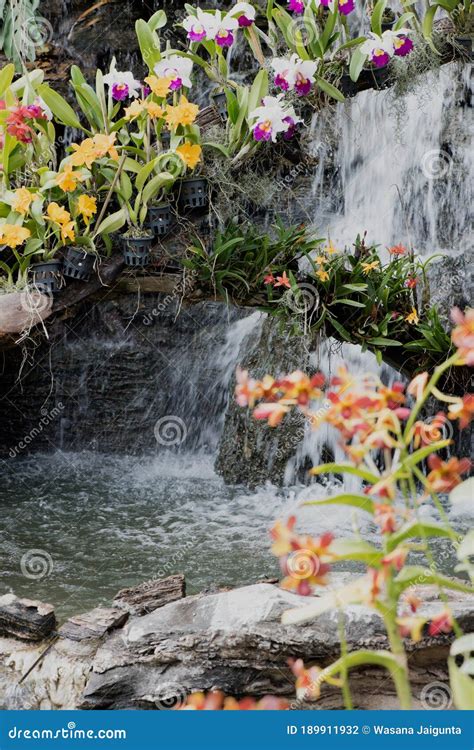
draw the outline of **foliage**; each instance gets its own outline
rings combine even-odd
[[[280,221],[274,226],[272,235],[251,225],[244,226],[231,222],[218,232],[209,248],[204,240],[197,239],[196,243],[188,248],[188,255],[184,263],[189,268],[193,270],[198,284],[220,296],[242,302],[262,292],[262,277],[271,270],[274,274],[282,273],[289,268],[297,268],[298,260],[313,251],[322,240],[311,237],[303,226],[291,226],[287,229]]]
[[[1,22],[0,33],[0,49],[8,59],[14,62],[16,69],[21,70],[24,66],[25,61],[34,61],[36,54],[36,45],[41,41],[42,31],[38,14],[40,0],[0,0],[0,18]]]
[[[277,380],[268,375],[261,381],[251,380],[246,372],[238,373],[236,395],[239,405],[252,407],[255,418],[265,420],[272,426],[279,424],[292,409],[298,409],[315,429],[326,423],[338,432],[349,462],[320,465],[312,469],[314,475],[347,473],[358,476],[365,486],[363,492],[338,494],[327,499],[304,502],[310,506],[339,505],[343,508],[355,507],[368,514],[379,531],[380,541],[377,546],[359,539],[337,539],[331,532],[316,538],[299,534],[295,529],[296,517],[277,522],[272,530],[273,549],[285,574],[282,586],[306,596],[325,584],[333,564],[345,560],[363,562],[367,568],[366,574],[340,588],[313,599],[307,606],[288,611],[282,615],[282,624],[297,624],[311,621],[328,610],[342,609],[351,604],[362,604],[375,610],[385,623],[389,650],[343,652],[340,659],[322,669],[315,667],[317,678],[311,697],[317,699],[322,685],[336,678],[340,681],[347,709],[353,707],[347,675],[350,669],[367,664],[377,665],[388,670],[394,682],[401,709],[411,709],[411,687],[409,679],[406,641],[418,642],[427,634],[435,638],[453,631],[458,639],[452,644],[449,666],[454,702],[458,708],[473,709],[472,634],[464,636],[452,613],[446,595],[448,589],[473,593],[472,587],[465,580],[447,577],[437,564],[431,545],[433,537],[446,537],[474,580],[467,558],[473,554],[472,534],[461,541],[450,525],[439,494],[452,492],[452,503],[460,500],[455,496],[466,487],[465,494],[469,496],[470,481],[462,483],[462,475],[470,469],[470,460],[453,457],[446,461],[439,455],[452,441],[443,437],[443,430],[450,420],[459,420],[460,427],[466,427],[474,415],[472,394],[459,399],[439,391],[437,384],[448,368],[474,364],[474,309],[465,312],[454,309],[453,318],[457,325],[451,334],[455,353],[436,368],[431,376],[426,372],[417,375],[406,388],[401,382],[386,386],[374,375],[352,376],[343,367],[325,389],[325,377],[318,373],[311,378],[298,371]],[[440,611],[430,619],[421,613],[421,591],[416,584],[432,584],[438,588]],[[448,407],[448,413],[439,412],[435,419],[424,420],[421,415],[428,399],[434,396]],[[427,521],[420,508],[431,501],[439,513],[439,521]],[[410,558],[415,550],[425,556],[425,565],[413,565]],[[430,469],[426,477],[421,469],[426,460]],[[455,659],[464,654],[464,662],[460,665]]]

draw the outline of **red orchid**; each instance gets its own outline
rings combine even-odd
[[[263,282],[265,284],[274,284],[275,282],[275,278],[271,272],[264,277]]]
[[[470,423],[474,417],[474,394],[467,394],[457,403],[449,405],[449,418],[453,420],[455,419],[459,419],[459,425],[460,429],[466,428]]]
[[[439,635],[443,633],[448,633],[452,631],[453,625],[453,618],[451,613],[449,609],[444,609],[436,616],[432,619],[429,625],[428,631],[430,636],[435,636]]]
[[[451,338],[454,344],[459,350],[459,354],[468,366],[474,366],[474,308],[469,308],[463,313],[459,308],[455,307],[451,312],[451,319],[456,325],[452,332]]]

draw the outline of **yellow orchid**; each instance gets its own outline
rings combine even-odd
[[[72,143],[73,154],[69,158],[71,164],[77,167],[86,165],[85,166],[90,169],[97,156],[97,148],[92,138],[85,138],[81,144]]]
[[[326,252],[330,255],[336,254],[339,252],[336,247],[331,243],[333,242],[329,242],[328,247],[327,245]]]
[[[154,75],[150,75],[144,79],[152,91],[157,97],[162,98],[166,97],[170,90],[170,85],[172,81],[172,78],[159,78]]]
[[[75,223],[71,220],[61,225],[60,231],[63,242],[66,242],[67,238],[74,242],[75,238]]]
[[[29,229],[16,225],[6,223],[0,226],[0,243],[6,245],[11,248],[15,248],[25,242],[31,235],[31,233]]]
[[[55,202],[51,202],[47,208],[47,214],[46,218],[55,223],[61,225],[68,222],[71,218],[70,213],[60,206]]]
[[[133,120],[140,116],[144,110],[144,102],[140,100],[134,100],[129,107],[125,107],[124,119],[128,121]]]
[[[28,212],[30,206],[34,198],[33,194],[30,191],[23,187],[21,187],[14,191],[14,197],[12,202],[12,206],[13,210],[24,215]]]
[[[117,133],[113,133],[109,135],[105,134],[97,134],[92,138],[95,149],[97,159],[107,155],[114,160],[118,160],[119,156],[115,144]]]
[[[181,98],[180,103],[176,106],[169,106],[166,113],[166,120],[168,127],[173,128],[183,125],[183,126],[192,124],[195,120],[199,111],[199,106],[189,102],[184,95]]]
[[[417,311],[415,307],[412,307],[412,309],[410,313],[405,317],[405,320],[410,324],[418,324],[419,320],[419,317]]]
[[[190,169],[194,169],[200,160],[202,151],[201,146],[197,144],[192,144],[189,142],[185,142],[176,149],[177,152],[187,165]]]
[[[320,269],[315,272],[315,274],[322,282],[327,281],[330,277],[329,278],[329,273],[323,269]]]
[[[82,216],[85,222],[88,223],[91,218],[96,214],[97,210],[97,203],[96,198],[84,194],[79,197],[77,206],[79,212]]]
[[[76,189],[78,181],[82,181],[84,178],[80,172],[75,172],[71,163],[67,163],[64,167],[63,171],[59,173],[56,178],[56,184],[65,192],[72,192]]]
[[[163,109],[159,105],[154,102],[144,102],[144,106],[149,116],[154,119],[158,119],[163,117],[164,113]]]
[[[362,263],[362,269],[364,274],[367,275],[373,270],[374,270],[380,266],[380,261],[376,260],[369,263]]]

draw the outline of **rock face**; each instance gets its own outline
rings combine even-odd
[[[238,406],[234,399],[230,399],[216,463],[216,469],[230,485],[242,483],[252,487],[262,484],[268,479],[277,485],[282,483],[288,461],[295,453],[304,436],[305,426],[305,419],[295,411],[285,419],[285,424],[274,429],[263,422],[252,418],[249,411]],[[289,331],[282,333],[277,322],[273,318],[265,320],[260,330],[260,334],[255,336],[240,362],[240,367],[249,371],[253,377],[258,378],[270,373],[276,377],[299,369],[310,372],[310,360],[311,342],[308,337],[292,336]],[[231,386],[231,393],[235,384],[235,379]]]
[[[0,635],[17,638],[28,641],[41,641],[53,632],[56,625],[54,609],[51,605],[27,599],[19,599],[13,594],[6,594],[0,598]]]
[[[307,605],[308,599],[282,590],[272,585],[261,583],[215,594],[193,596],[170,603],[145,616],[131,616],[126,625],[77,641],[66,631],[24,682],[30,706],[91,709],[140,709],[170,708],[183,702],[191,691],[219,689],[229,694],[262,696],[269,693],[294,697],[294,681],[287,662],[292,657],[325,666],[340,655],[338,611],[332,610],[303,626],[280,625],[282,611]],[[421,689],[434,680],[447,682],[446,659],[451,636],[442,635],[436,638],[425,638],[413,648],[409,661],[416,708]],[[396,708],[393,685],[384,671],[363,668],[350,675],[357,708]],[[350,606],[345,613],[345,625],[348,648],[385,648],[387,643],[382,622],[377,614],[363,606]],[[0,639],[0,686],[6,671],[12,685],[33,663],[42,650],[13,639]],[[449,603],[455,617],[466,632],[472,631],[474,624],[474,596],[457,593]],[[430,587],[419,587],[424,602],[422,614],[432,617],[441,608],[437,593]],[[313,708],[342,708],[340,690],[323,685],[321,700]]]

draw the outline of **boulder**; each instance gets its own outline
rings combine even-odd
[[[6,594],[0,597],[0,636],[12,637],[28,641],[41,641],[48,637],[54,630],[56,626],[56,620],[53,605],[27,599],[20,599],[13,594]]]

